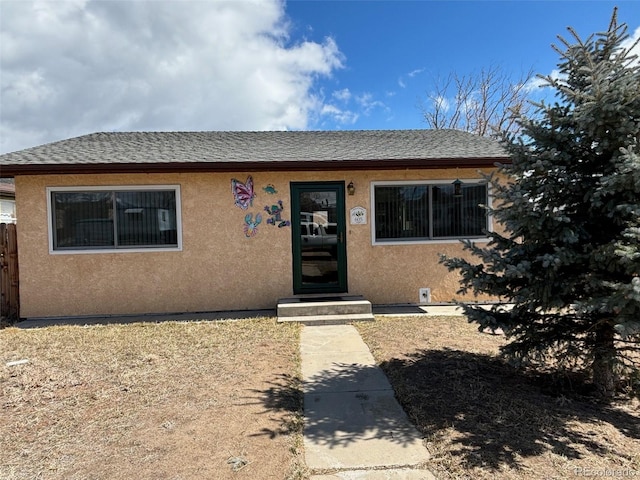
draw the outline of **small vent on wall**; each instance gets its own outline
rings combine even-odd
[[[419,303],[421,304],[430,303],[431,301],[431,289],[429,288],[420,288],[419,291]]]

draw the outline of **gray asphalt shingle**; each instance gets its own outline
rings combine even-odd
[[[438,159],[485,158],[499,159],[508,157],[497,141],[456,130],[426,130],[298,131],[240,132],[131,132],[95,133],[1,155],[0,162],[1,166],[65,165],[206,163],[213,164],[252,162],[262,163],[279,162],[324,162],[422,159],[426,161]]]

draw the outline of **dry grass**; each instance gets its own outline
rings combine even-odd
[[[301,403],[299,373],[299,326],[277,324],[273,318],[232,322],[203,322],[117,325],[82,327],[51,327],[29,330],[10,328],[0,331],[0,479],[306,479],[301,452]],[[356,325],[392,382],[399,400],[425,437],[432,457],[428,466],[440,479],[519,479],[640,476],[640,406],[637,401],[602,407],[586,400],[566,379],[560,394],[551,376],[517,373],[496,357],[503,337],[480,334],[462,318],[407,317],[403,318],[378,318],[376,322]],[[7,366],[7,362],[28,358],[28,364]]]
[[[0,331],[0,478],[7,479],[277,479],[302,477],[300,399],[297,386],[299,379],[298,326],[276,324],[274,318],[232,322],[208,322],[52,327],[29,330],[9,328]],[[7,362],[28,358],[28,364],[7,366]]]
[[[399,400],[425,437],[432,457],[428,465],[440,479],[559,479],[589,477],[640,477],[640,406],[636,399],[611,406],[597,405],[580,394],[580,389],[567,377],[559,379],[549,375],[515,372],[496,357],[504,338],[480,333],[463,318],[406,317],[402,318],[378,318],[376,322],[357,324],[358,329],[393,385]]]

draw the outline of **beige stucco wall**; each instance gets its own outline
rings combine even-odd
[[[266,172],[25,176],[16,178],[20,280],[21,317],[33,317],[211,311],[274,308],[278,298],[292,295],[291,229],[266,224],[266,214],[255,238],[246,238],[243,231],[245,213],[262,213],[263,207],[281,199],[285,206],[283,218],[291,219],[289,181],[354,181],[357,194],[346,197],[348,274],[349,293],[363,295],[375,304],[398,303],[418,303],[418,288],[431,287],[433,302],[452,300],[458,287],[456,274],[448,272],[438,262],[438,253],[461,254],[459,243],[411,245],[371,245],[370,182],[375,181],[480,178],[477,170],[450,171],[426,170],[355,172]],[[70,254],[49,254],[46,187],[76,186],[175,185],[181,186],[182,252],[121,252]],[[234,206],[230,185],[231,177],[243,182],[252,174],[257,195],[252,208],[246,211]],[[350,225],[348,213],[353,206],[366,207],[368,215],[367,225]],[[261,188],[272,183],[279,192],[268,196]]]

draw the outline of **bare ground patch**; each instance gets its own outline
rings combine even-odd
[[[595,403],[583,395],[578,379],[515,371],[497,357],[503,337],[480,333],[462,317],[422,317],[378,318],[375,322],[356,325],[378,362],[389,378],[403,407],[425,437],[432,456],[428,466],[440,479],[558,479],[592,477],[640,477],[640,405],[637,400],[623,401],[608,406]]]
[[[11,328],[0,330],[0,476],[4,479],[268,479],[303,478],[304,469],[301,459],[301,400],[298,394],[299,373],[299,326],[279,325],[271,318],[233,322],[145,323],[125,325],[49,327],[30,330]],[[7,367],[7,362],[28,359],[26,364]]]

